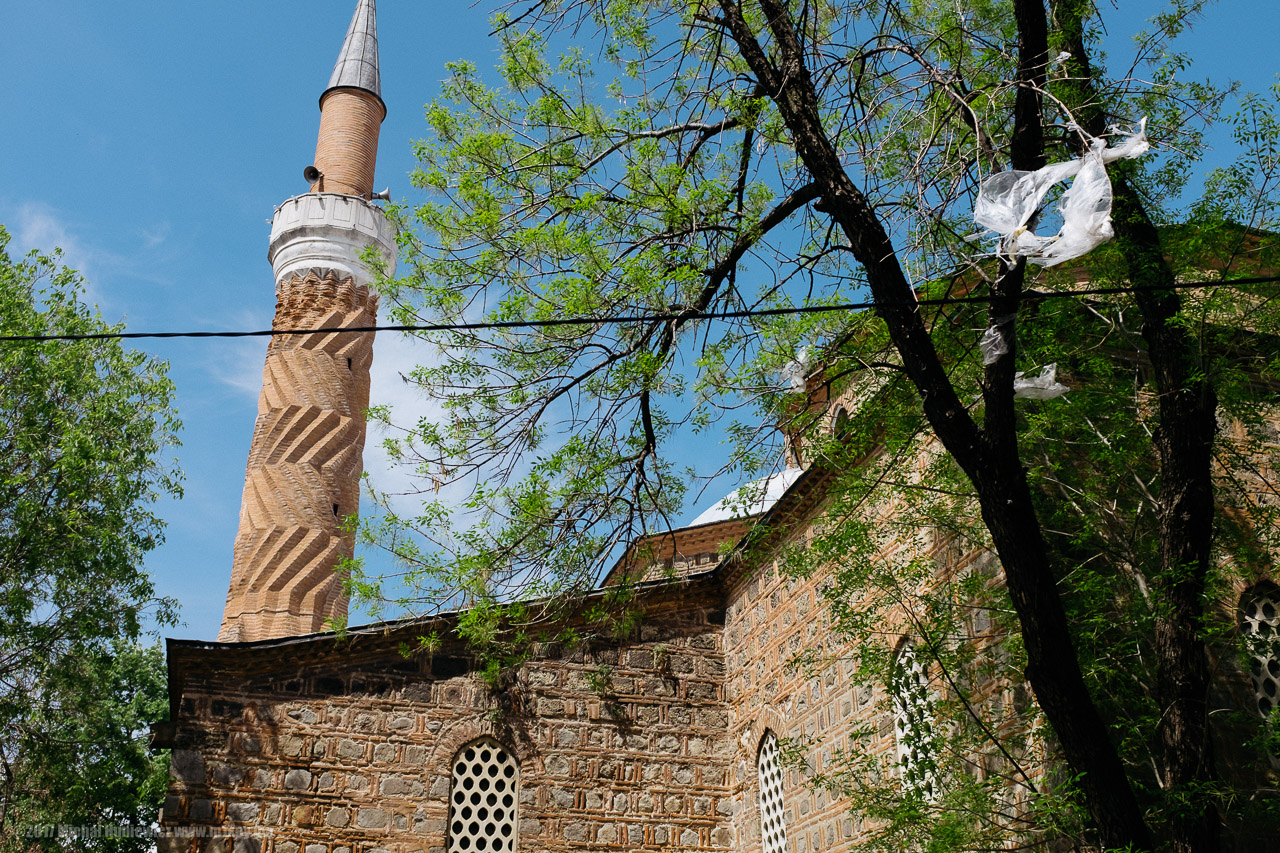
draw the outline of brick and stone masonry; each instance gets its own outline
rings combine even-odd
[[[350,635],[344,642],[326,635],[235,645],[170,641],[169,648],[174,724],[167,734],[173,750],[170,788],[162,816],[162,850],[198,853],[440,853],[446,844],[452,758],[467,744],[487,734],[510,748],[519,762],[518,824],[519,850],[734,850],[734,745],[729,737],[721,644],[723,615],[715,582],[705,576],[647,594],[648,614],[639,637],[626,644],[575,650],[546,647],[503,691],[496,691],[472,669],[466,649],[452,641],[432,655],[402,656],[399,645],[430,629],[447,636],[453,621],[447,617]]]
[[[348,518],[357,514],[374,333],[326,331],[302,335],[276,334],[269,344],[255,430],[249,455],[231,580],[219,640],[243,642],[313,633],[347,617],[347,600],[338,568],[353,553],[353,535],[343,532]],[[311,192],[290,199],[276,209],[268,252],[276,284],[277,307],[273,328],[278,332],[375,326],[377,296],[369,289],[376,273],[365,263],[365,250],[375,246],[389,276],[395,269],[395,234],[371,199],[380,123],[387,113],[380,92],[375,3],[359,0],[330,81],[320,100],[321,118]]]
[[[346,614],[346,598],[336,566],[353,552],[353,537],[343,531],[344,522],[358,507],[374,333],[330,333],[273,337],[268,349],[258,415],[248,462],[221,641],[246,641],[323,631],[327,619]],[[314,270],[294,275],[279,285],[275,327],[293,329],[375,325],[377,297],[350,277],[340,278],[333,270]]]
[[[373,188],[376,156],[380,125],[385,115],[385,108],[379,98],[366,91],[350,88],[340,88],[326,92],[322,100],[322,112],[314,164],[323,176],[311,185],[312,192],[326,192],[352,195],[368,198]]]

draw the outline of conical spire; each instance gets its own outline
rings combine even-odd
[[[351,22],[340,54],[325,93],[336,88],[353,88],[367,91],[381,99],[378,43],[376,20],[376,9],[374,0],[360,0]]]

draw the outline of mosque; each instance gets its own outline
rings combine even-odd
[[[172,748],[171,779],[161,818],[161,850],[188,853],[431,853],[462,851],[844,851],[857,849],[863,829],[840,799],[812,786],[780,754],[780,743],[804,737],[820,766],[858,731],[871,730],[872,750],[902,767],[911,761],[902,746],[914,721],[910,702],[895,707],[856,687],[829,626],[821,571],[804,581],[780,575],[776,559],[789,543],[805,538],[821,513],[829,475],[820,467],[790,469],[774,478],[744,518],[719,506],[688,526],[650,542],[649,556],[660,568],[635,586],[643,620],[636,638],[586,650],[548,646],[525,665],[509,690],[496,692],[480,678],[464,644],[448,639],[432,656],[403,656],[401,646],[432,630],[447,639],[458,614],[353,628],[341,643],[325,629],[327,619],[346,615],[347,603],[335,565],[354,548],[341,520],[357,510],[374,334],[326,332],[273,338],[268,349],[221,632],[217,642],[168,641],[170,720],[156,726],[156,744]],[[319,138],[308,192],[282,202],[274,214],[268,251],[277,295],[275,329],[375,326],[378,299],[362,255],[372,245],[395,270],[396,235],[376,203],[373,181],[379,129],[387,109],[381,97],[375,3],[360,0],[321,104]],[[1244,621],[1259,631],[1277,631],[1280,588],[1264,581],[1243,594]],[[920,537],[904,544],[953,572],[992,562],[984,551],[958,552],[941,541]],[[1264,701],[1276,694],[1280,663],[1265,659],[1241,684]],[[722,556],[760,520],[769,532],[744,561]],[[815,673],[786,665],[797,649],[824,649],[829,663]],[[607,690],[593,675],[608,666]],[[930,675],[915,668],[922,690]]]

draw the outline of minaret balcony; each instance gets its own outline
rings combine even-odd
[[[273,219],[268,254],[277,283],[313,268],[337,271],[341,277],[352,276],[358,285],[369,285],[373,279],[373,272],[361,258],[369,245],[374,245],[385,260],[387,276],[394,275],[397,257],[395,229],[379,207],[357,196],[321,192],[304,194],[290,199],[277,208]]]

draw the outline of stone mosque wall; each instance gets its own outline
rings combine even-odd
[[[179,698],[170,738],[173,754],[170,790],[161,825],[182,832],[165,840],[165,849],[209,853],[401,853],[504,848],[463,845],[467,825],[450,826],[450,796],[464,791],[455,760],[471,744],[506,748],[518,766],[516,803],[463,802],[478,819],[510,823],[522,850],[735,850],[733,816],[742,791],[735,791],[724,688],[723,615],[714,585],[705,577],[654,597],[640,640],[617,647],[542,656],[526,665],[514,685],[496,695],[476,672],[468,671],[460,648],[445,649],[430,659],[405,659],[396,648],[424,631],[422,623],[373,635],[354,634],[343,644],[328,636],[242,645],[170,644],[171,672]]]

